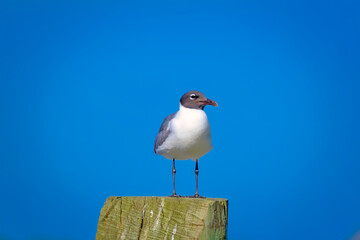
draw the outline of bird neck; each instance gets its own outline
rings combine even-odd
[[[203,111],[204,108],[190,108],[183,106],[180,102],[179,106],[180,104],[179,111],[195,111],[193,110],[198,111]]]

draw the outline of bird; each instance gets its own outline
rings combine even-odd
[[[175,164],[175,160],[191,160],[195,161],[196,191],[195,195],[191,197],[200,198],[198,190],[198,178],[199,170],[198,166],[199,158],[211,151],[213,147],[211,139],[211,131],[209,122],[206,114],[204,110],[205,106],[209,105],[218,107],[217,102],[207,98],[204,94],[198,91],[192,90],[182,95],[180,102],[179,110],[176,112],[167,116],[163,121],[155,140],[154,151],[156,154],[164,156],[165,158],[173,161],[172,171],[173,183],[173,193],[169,197],[180,197],[175,190],[175,177],[176,171]]]

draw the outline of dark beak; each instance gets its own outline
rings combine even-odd
[[[213,106],[218,107],[218,106],[217,102],[214,101],[210,99],[206,99],[208,100],[204,101],[204,105],[209,105]]]

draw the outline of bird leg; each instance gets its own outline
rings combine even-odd
[[[173,166],[172,170],[173,180],[173,194],[169,196],[172,197],[180,197],[180,196],[176,194],[175,187],[175,175],[176,171],[175,166],[175,159],[173,159]]]
[[[194,196],[196,198],[204,198],[204,197],[199,195],[198,190],[198,176],[199,172],[198,165],[198,159],[196,159],[195,173],[196,177],[196,192]]]

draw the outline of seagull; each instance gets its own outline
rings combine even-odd
[[[195,168],[196,182],[196,192],[193,197],[197,198],[201,197],[198,192],[198,177],[199,171],[198,164],[199,158],[205,155],[212,149],[210,125],[206,114],[204,111],[205,105],[219,106],[216,102],[207,98],[204,94],[198,91],[189,91],[182,96],[180,100],[180,107],[178,111],[170,115],[165,118],[156,137],[154,148],[154,152],[165,157],[166,159],[173,160],[172,174],[173,178],[173,194],[169,197],[180,197],[176,194],[175,187],[175,175],[176,171],[175,166],[175,160],[186,160],[190,159],[196,162]]]

